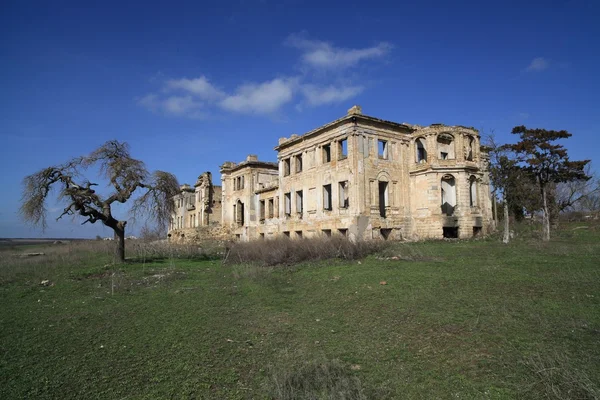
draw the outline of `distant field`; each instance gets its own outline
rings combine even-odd
[[[0,238],[0,250],[5,247],[18,246],[24,246],[39,245],[52,244],[57,241],[65,243],[86,241],[91,239],[65,239],[61,238],[45,239],[19,238],[10,239]]]
[[[393,244],[377,255],[357,261],[330,260],[283,267],[261,267],[253,265],[222,265],[222,254],[212,259],[152,258],[130,244],[128,256],[140,258],[123,266],[112,266],[112,243],[91,241],[45,246],[45,257],[21,258],[12,255],[0,257],[0,350],[0,398],[80,398],[315,399],[589,399],[600,398],[600,228],[580,223],[566,227],[549,243],[538,242],[527,233],[506,246],[494,239]]]

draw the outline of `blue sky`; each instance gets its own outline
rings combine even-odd
[[[209,169],[218,182],[218,167],[225,161],[242,161],[249,152],[261,159],[275,161],[277,138],[305,132],[342,116],[354,104],[360,104],[365,114],[385,119],[416,124],[444,123],[473,126],[484,131],[494,130],[502,142],[514,140],[509,133],[514,125],[570,130],[575,136],[564,142],[572,159],[591,159],[597,170],[600,117],[598,64],[600,29],[600,2],[589,0],[526,2],[376,2],[246,1],[204,2],[88,2],[4,1],[0,15],[0,82],[3,94],[0,98],[0,169],[0,237],[38,237],[42,232],[22,226],[17,214],[23,177],[42,168],[85,154],[111,138],[129,142],[134,156],[145,161],[150,170],[159,169],[175,173],[181,182],[193,183],[200,173]],[[54,223],[60,206],[51,201],[47,236],[89,237],[110,235],[109,229],[69,220]]]

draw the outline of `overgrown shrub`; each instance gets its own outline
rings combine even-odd
[[[265,266],[284,265],[293,265],[301,262],[336,258],[350,260],[363,258],[370,254],[380,251],[385,247],[387,242],[381,241],[352,241],[342,237],[321,237],[317,238],[306,238],[294,240],[283,238],[245,242],[234,242],[229,244],[226,249],[225,262],[232,264],[243,263],[254,263]]]
[[[126,251],[129,258],[133,258],[139,261],[146,261],[156,259],[165,259],[169,258],[184,259],[211,259],[223,257],[224,252],[224,248],[222,244],[218,242],[204,242],[201,244],[180,244],[170,243],[166,240],[149,242],[143,241],[132,241],[127,243]]]

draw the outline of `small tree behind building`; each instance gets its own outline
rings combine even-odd
[[[47,213],[45,203],[53,187],[59,190],[58,197],[67,205],[57,220],[66,215],[85,217],[84,223],[95,223],[99,221],[113,230],[117,247],[117,258],[122,262],[125,258],[125,228],[127,221],[115,219],[112,213],[112,206],[116,203],[127,203],[137,191],[143,193],[133,201],[132,213],[147,219],[153,219],[160,225],[167,224],[175,207],[171,197],[179,192],[179,185],[174,175],[160,170],[150,174],[142,161],[131,158],[127,143],[108,141],[89,155],[72,159],[64,164],[46,168],[24,178],[22,202],[20,213],[25,222],[45,228]],[[109,182],[112,192],[104,197],[93,189],[98,184],[82,177],[82,172],[94,167],[98,168],[102,177]]]

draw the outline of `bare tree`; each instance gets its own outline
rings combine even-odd
[[[133,215],[153,219],[160,225],[166,225],[175,207],[171,197],[179,192],[179,185],[174,175],[162,171],[148,172],[143,162],[131,157],[128,144],[115,141],[109,141],[87,156],[75,158],[62,165],[48,167],[24,178],[22,201],[20,212],[23,219],[28,223],[46,228],[47,211],[45,205],[52,188],[59,188],[58,198],[67,204],[62,213],[57,220],[66,215],[85,217],[83,224],[100,222],[113,229],[117,245],[117,257],[122,263],[125,259],[125,228],[127,221],[115,219],[112,214],[112,204],[117,203],[126,203],[139,188],[144,193],[134,200],[131,211]],[[99,185],[84,178],[81,173],[92,167],[98,168],[102,177],[109,181],[112,192],[107,196],[100,195],[92,188]]]
[[[593,212],[598,210],[598,201],[600,193],[600,180],[593,171],[591,163],[589,163],[585,166],[584,173],[591,179],[582,179],[563,182],[556,185],[555,192],[555,199],[558,212],[569,211],[576,211]]]

